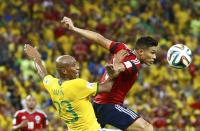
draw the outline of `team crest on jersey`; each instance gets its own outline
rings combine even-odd
[[[39,115],[36,115],[35,118],[36,123],[38,124],[40,122],[41,118]]]
[[[95,83],[92,83],[88,82],[87,84],[87,88],[92,89],[93,88]]]

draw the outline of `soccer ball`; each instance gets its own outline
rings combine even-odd
[[[190,49],[186,46],[182,44],[178,44],[174,45],[168,50],[167,55],[167,60],[170,66],[180,69],[182,69],[188,67],[192,61],[192,53]]]

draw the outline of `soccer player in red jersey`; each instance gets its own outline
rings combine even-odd
[[[13,121],[13,130],[30,131],[43,131],[48,125],[48,120],[47,115],[43,112],[37,109],[36,108],[36,101],[34,97],[30,95],[29,94],[26,98],[26,109],[20,110],[15,113]]]
[[[112,87],[111,92],[107,93],[101,93],[96,96],[93,105],[97,119],[103,128],[107,123],[108,124],[112,125],[122,130],[141,131],[153,131],[153,126],[145,120],[137,113],[123,106],[123,102],[126,95],[134,83],[137,79],[140,68],[142,63],[149,65],[153,64],[156,58],[156,55],[158,42],[153,38],[148,36],[139,38],[136,43],[134,51],[130,49],[123,43],[112,41],[95,32],[75,27],[71,19],[67,17],[64,17],[61,22],[70,30],[75,32],[93,41],[106,49],[110,51],[110,53],[114,55],[121,50],[126,50],[129,54],[119,63],[118,67],[114,66],[111,70],[107,70],[101,78],[101,82],[103,82],[109,78],[110,71],[115,72],[120,72],[118,76],[115,78],[114,83]],[[110,61],[110,65],[116,60],[112,58]]]

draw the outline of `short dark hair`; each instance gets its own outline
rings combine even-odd
[[[149,36],[142,36],[144,37],[140,37],[136,42],[135,47],[136,50],[141,49],[145,49],[153,46],[157,46],[158,45],[158,41],[153,38]]]

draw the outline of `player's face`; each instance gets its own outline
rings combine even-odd
[[[154,62],[156,58],[157,48],[156,46],[151,46],[153,47],[150,47],[141,51],[140,56],[142,61],[147,65],[152,65]]]
[[[34,97],[30,96],[29,95],[26,99],[26,102],[27,108],[33,110],[36,106],[36,101]]]
[[[64,55],[59,57],[56,59],[56,65],[57,71],[58,71],[61,78],[64,79],[74,79],[79,77],[79,65],[77,61],[76,61],[74,57],[68,55]]]
[[[78,62],[73,62],[75,63],[72,63],[71,67],[69,69],[69,74],[72,78],[73,79],[78,78],[80,73],[79,69],[80,69]]]
[[[78,62],[74,61],[75,62],[70,63],[67,67],[63,69],[62,74],[64,74],[64,77],[70,79],[75,79],[79,77],[79,71],[80,73],[79,68],[80,70]]]

